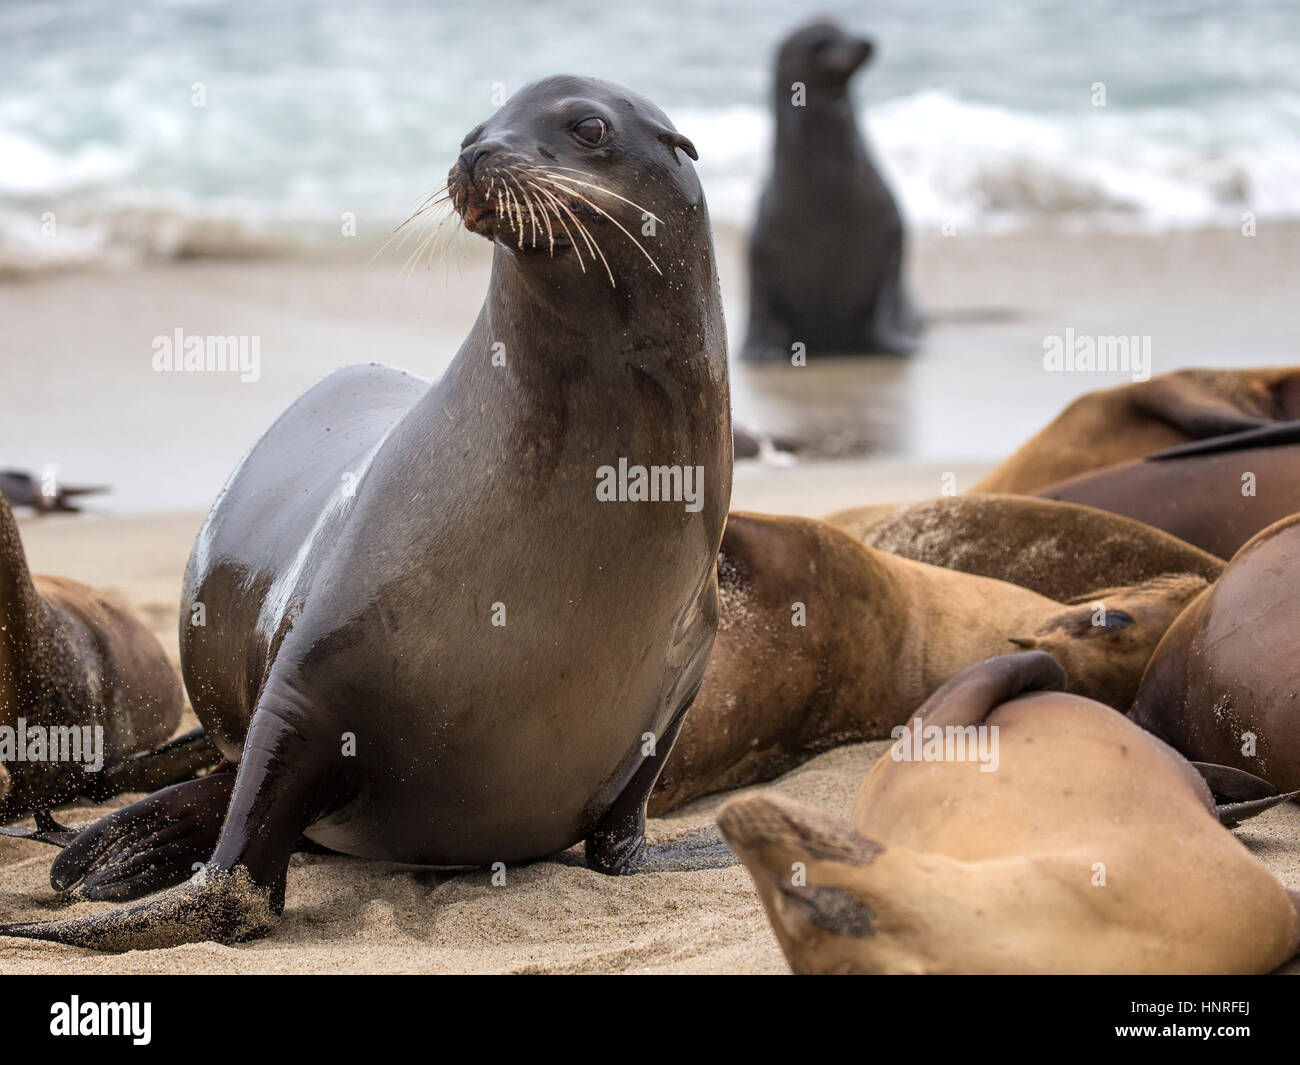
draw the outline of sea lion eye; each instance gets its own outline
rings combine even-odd
[[[596,117],[590,117],[581,121],[574,126],[572,131],[578,139],[589,145],[598,145],[603,141],[607,133],[607,127],[604,121]]]
[[[1115,610],[1105,612],[1105,618],[1103,626],[1106,630],[1115,631],[1126,628],[1133,624],[1133,618],[1128,614],[1122,611]]]

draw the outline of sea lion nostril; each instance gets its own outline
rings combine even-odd
[[[476,165],[486,157],[492,154],[497,147],[490,143],[476,142],[463,149],[460,155],[460,161],[467,176],[473,179]]]

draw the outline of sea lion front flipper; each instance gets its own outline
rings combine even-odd
[[[738,860],[718,835],[707,829],[690,833],[674,841],[652,844],[645,839],[646,809],[650,794],[667,760],[685,717],[684,709],[670,724],[656,745],[656,753],[645,758],[632,779],[585,842],[586,861],[590,868],[608,875],[626,875],[651,872],[691,871],[734,866]]]
[[[913,354],[921,344],[923,328],[921,316],[916,310],[901,276],[901,262],[896,260],[891,266],[877,293],[870,319],[868,343],[871,349],[897,355]]]
[[[260,695],[247,736],[220,836],[211,857],[188,882],[169,888],[144,902],[66,920],[0,926],[0,935],[54,942],[104,951],[153,949],[205,941],[233,943],[267,935],[283,911],[287,866],[302,834],[329,806],[337,745],[306,694],[273,673]],[[192,787],[210,780],[211,776],[175,787]]]
[[[198,728],[153,750],[138,754],[106,767],[95,777],[85,793],[99,802],[127,792],[153,792],[193,777],[201,771],[217,765],[222,757],[202,727]]]
[[[210,856],[217,842],[236,778],[233,769],[171,786],[118,810],[76,833],[51,867],[51,886],[57,891],[71,891],[83,899],[128,902],[187,880]]]
[[[1132,401],[1138,409],[1161,420],[1196,440],[1238,433],[1270,424],[1267,417],[1244,413],[1230,402],[1194,379],[1178,375],[1164,375],[1150,380],[1134,391]]]
[[[935,692],[917,712],[916,717],[926,724],[940,727],[977,725],[996,707],[1016,696],[1030,692],[1064,690],[1066,682],[1065,671],[1051,655],[1043,651],[1027,651],[992,658],[962,670]]]
[[[53,845],[61,848],[67,846],[78,834],[82,826],[72,827],[61,825],[48,810],[34,810],[36,825],[35,829],[20,829],[0,828],[0,834],[16,838],[28,839]]]
[[[1225,827],[1232,827],[1277,805],[1300,797],[1300,791],[1281,793],[1268,781],[1248,772],[1228,766],[1210,763],[1192,762],[1193,767],[1200,773],[1213,794],[1216,815]]]
[[[1146,461],[1165,461],[1194,456],[1255,448],[1279,446],[1300,443],[1300,419],[1284,422],[1270,423],[1202,440],[1196,440],[1152,453],[1144,457]]]

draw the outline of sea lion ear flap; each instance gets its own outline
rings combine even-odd
[[[680,166],[680,159],[676,159],[675,150],[680,149],[694,161],[698,161],[698,153],[692,142],[682,134],[669,130],[663,130],[658,135],[658,139],[674,151],[674,159]]]

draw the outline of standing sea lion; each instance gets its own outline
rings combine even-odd
[[[1046,499],[1084,504],[1143,522],[1225,559],[1264,528],[1300,510],[1300,421],[1291,421],[1216,439],[1189,443],[1130,462],[1106,467],[1041,489],[1035,494]]]
[[[1166,629],[1207,583],[1201,577],[1184,575],[1096,593],[1077,605],[1060,604],[1015,585],[898,558],[863,546],[832,526],[810,519],[731,513],[719,557],[720,610],[718,635],[700,693],[653,795],[649,809],[655,816],[701,795],[770,779],[833,746],[884,737],[929,695],[961,669],[1018,645],[1051,651],[1068,669],[1073,690],[1127,711],[1149,657]]]
[[[919,345],[921,327],[903,283],[904,228],[893,196],[872,162],[857,122],[848,88],[851,77],[874,53],[871,41],[847,34],[832,22],[818,20],[796,31],[782,44],[777,57],[774,92],[776,126],[773,171],[762,194],[749,248],[750,298],[748,331],[740,357],[749,360],[789,360],[793,342],[804,343],[809,352],[836,354],[873,352],[910,353]]]
[[[973,493],[1030,493],[1078,474],[1138,458],[1191,441],[1259,428],[1273,421],[1300,418],[1300,367],[1280,367],[1240,371],[1188,369],[1158,376],[1146,381],[1088,393],[1071,402],[1056,418],[972,488]]]
[[[724,836],[748,867],[787,961],[797,973],[1260,973],[1275,969],[1300,948],[1300,894],[1289,891],[1219,823],[1212,794],[1194,768],[1162,742],[1096,702],[1061,693],[1062,669],[1044,654],[1026,653],[984,662],[957,675],[925,704],[894,747],[867,773],[848,824],[812,807],[760,793],[734,799],[722,809],[718,821]]]
[[[589,864],[607,874],[729,859],[719,840],[701,854],[645,842],[645,802],[703,676],[716,625],[716,557],[731,491],[731,442],[724,324],[705,200],[691,161],[696,151],[650,100],[609,82],[559,75],[526,86],[466,138],[448,181],[451,200],[468,229],[494,242],[491,281],[479,319],[443,377],[432,386],[394,370],[369,365],[336,371],[293,404],[258,442],[224,489],[196,543],[185,581],[183,618],[203,602],[207,627],[182,626],[183,671],[196,711],[223,754],[240,764],[224,788],[178,786],[126,809],[82,856],[84,874],[127,867],[132,895],[184,877],[194,839],[154,843],[148,836],[159,809],[217,811],[187,823],[215,849],[199,878],[136,906],[45,925],[7,926],[5,933],[115,950],[264,935],[283,908],[286,867],[300,835],[338,852],[418,864],[463,867],[543,858],[585,839]],[[656,218],[654,238],[640,238],[643,212]]]
[[[1224,570],[1224,560],[1141,522],[1090,507],[1023,496],[990,494],[941,497],[920,502],[859,507],[834,513],[824,519],[868,546],[905,558],[1013,583],[1060,601],[1080,599],[1099,587],[1135,584],[1166,574],[1191,573],[1212,581]]]
[[[179,679],[157,640],[140,621],[87,586],[65,578],[30,575],[16,522],[4,497],[0,495],[0,823],[83,796],[103,799],[124,790],[157,787],[193,772],[212,761],[210,747],[194,737],[152,760],[142,756],[173,735],[184,707]]]
[[[1213,588],[1189,607],[1160,641],[1143,678],[1130,717],[1194,760],[1225,764],[1260,776],[1284,792],[1300,788],[1300,659],[1296,655],[1300,621],[1300,514],[1265,529],[1239,550]]]

